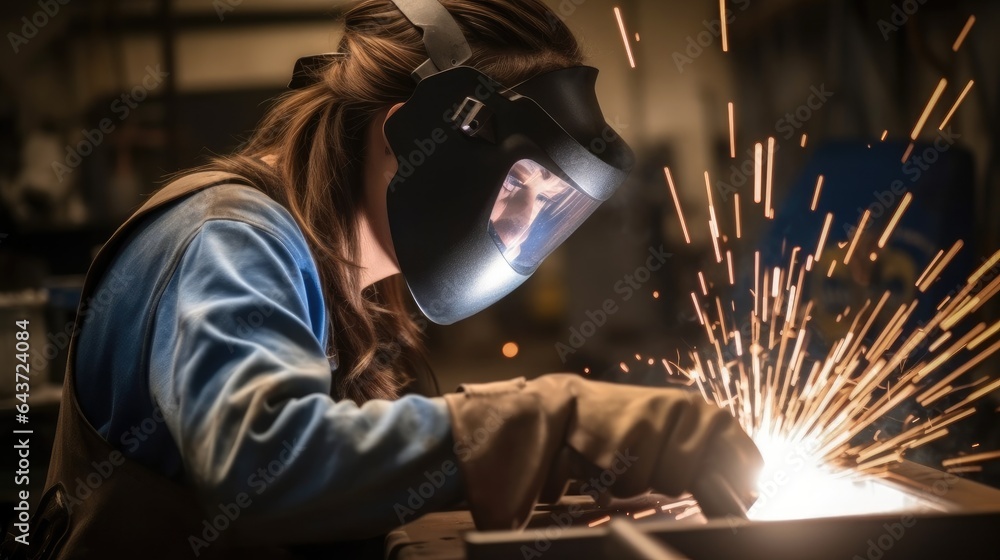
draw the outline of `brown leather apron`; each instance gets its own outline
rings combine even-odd
[[[300,557],[299,553],[261,547],[250,549],[239,548],[231,542],[236,531],[207,531],[205,522],[220,513],[203,510],[193,489],[173,481],[124,456],[96,432],[82,412],[75,396],[75,354],[84,308],[122,244],[144,217],[167,204],[206,188],[222,184],[251,184],[237,175],[219,172],[201,172],[180,178],[157,192],[119,228],[98,254],[91,266],[84,284],[78,317],[70,344],[56,435],[44,494],[31,521],[30,545],[25,547],[13,541],[14,532],[9,530],[0,553],[0,558],[16,560],[70,560],[98,558],[139,558],[148,559],[205,558],[274,559]],[[340,543],[334,548],[322,547],[324,554],[314,547],[303,556],[328,558],[336,550],[336,557],[343,557],[346,551],[354,559],[379,547],[379,542],[367,542],[358,550],[359,543]],[[208,546],[199,546],[192,538],[199,539]]]

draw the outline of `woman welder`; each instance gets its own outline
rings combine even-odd
[[[348,12],[339,54],[300,60],[292,90],[275,105],[245,148],[163,188],[114,236],[91,267],[83,301],[114,301],[82,310],[86,318],[73,344],[48,489],[37,514],[32,557],[88,558],[121,550],[133,558],[274,556],[295,546],[373,537],[417,516],[465,500],[480,529],[520,528],[542,492],[556,497],[568,481],[615,468],[614,496],[627,496],[653,490],[673,496],[691,490],[710,513],[737,513],[751,502],[760,456],[731,416],[686,392],[596,383],[568,374],[474,386],[440,398],[422,357],[416,320],[405,310],[405,286],[429,319],[448,324],[478,311],[510,292],[625,179],[632,154],[601,117],[593,87],[596,71],[582,66],[578,43],[557,16],[536,0],[366,0]],[[558,199],[559,211],[526,208],[505,239],[534,241],[502,248],[492,216],[506,179],[544,176],[535,205]],[[417,511],[405,506],[411,490],[433,479],[437,488]],[[546,216],[544,227],[532,231],[532,216]]]

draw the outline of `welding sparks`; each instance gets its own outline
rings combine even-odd
[[[588,527],[595,527],[601,525],[610,521],[612,517],[608,515],[601,518],[588,523]]]
[[[614,11],[629,61],[631,69],[636,69],[636,64],[630,43],[628,34],[626,30],[620,8],[616,6],[614,7]]]
[[[690,245],[691,241],[687,228],[685,220],[675,186],[669,168],[665,167],[664,170],[666,178],[678,216],[686,243]]]
[[[857,245],[864,231],[871,214],[871,210],[866,210],[856,230],[844,259],[844,264],[848,265],[857,247]]]
[[[874,218],[867,209],[848,239],[837,239],[832,229],[834,213],[827,213],[814,253],[790,243],[781,247],[780,260],[754,252],[753,289],[744,291],[741,298],[752,297],[752,309],[719,293],[724,277],[735,286],[734,249],[717,218],[708,171],[705,176],[710,231],[717,264],[698,272],[699,292],[690,292],[692,303],[708,344],[690,349],[688,359],[660,360],[668,377],[697,389],[705,401],[729,410],[760,448],[767,464],[761,478],[761,497],[748,514],[753,519],[784,519],[895,511],[905,508],[913,498],[870,477],[904,460],[912,451],[949,436],[951,426],[974,415],[977,402],[1000,388],[1000,380],[973,373],[983,362],[1000,352],[1000,321],[963,327],[1000,289],[1000,278],[982,279],[1000,260],[1000,250],[978,267],[965,283],[940,302],[933,316],[911,329],[926,306],[919,301],[965,246],[961,240],[936,255],[916,280],[917,296],[899,302],[908,290],[895,290],[845,308],[837,317],[842,333],[832,340],[813,340],[812,286],[834,276],[840,261],[843,265],[837,284],[877,273],[876,263],[915,197],[908,191],[877,238],[865,234]],[[774,159],[777,149],[775,137],[768,137],[766,161],[763,143],[754,143],[754,203],[763,205],[763,217],[774,220]],[[949,83],[941,78],[913,128],[902,161],[907,161]],[[941,464],[950,472],[977,472],[985,461],[1000,460],[1000,450],[948,459]],[[775,493],[766,492],[768,480],[790,464],[797,465],[790,479]],[[701,512],[692,500],[661,506],[663,512],[682,507],[677,520]],[[687,243],[691,243],[670,171],[664,170]],[[938,128],[944,130],[972,88],[970,80]],[[736,158],[734,103],[728,102],[730,157]],[[819,174],[809,209],[818,210],[825,179]],[[739,193],[735,198],[736,240],[743,237]],[[971,17],[953,47],[957,51],[976,19]],[[899,422],[901,406],[923,407]],[[723,47],[726,51],[725,0],[721,0]],[[820,266],[828,241],[833,256],[827,266]],[[635,520],[655,514],[656,508],[634,513]],[[898,429],[875,424],[894,419]],[[748,318],[737,317],[737,309],[748,309]],[[802,133],[801,146],[806,147],[807,135]],[[608,522],[609,516],[590,525]],[[616,8],[624,38],[624,25]]]
[[[816,211],[819,202],[824,180],[824,175],[819,175],[815,189],[814,195],[810,209],[814,212]]]
[[[760,143],[756,143],[754,148],[755,168],[754,200],[755,203],[759,204],[762,200],[762,171],[763,145]]]
[[[731,160],[736,158],[735,124],[734,119],[734,103],[729,101],[728,106],[729,123],[730,141]]]
[[[974,85],[974,81],[970,80],[942,122],[939,128],[940,132],[944,130],[959,107],[967,95]]]
[[[772,191],[775,144],[775,138],[769,136],[768,141],[768,153],[767,160],[766,183],[765,217],[773,220]]]
[[[924,110],[911,134],[911,140],[916,141],[928,119],[934,107],[947,86],[947,80],[943,78],[940,81],[931,98]]]
[[[912,141],[908,146],[906,150],[905,150],[901,161],[905,164],[909,158],[912,153],[912,152],[915,147],[915,145]]]
[[[728,52],[728,27],[725,0],[719,0],[720,10],[721,33],[722,43],[722,52]]]
[[[956,458],[943,461],[942,464],[945,468],[956,466],[995,460],[1000,460],[1000,451],[983,453]]]
[[[879,240],[878,245],[879,249],[884,248],[894,229],[913,198],[911,193],[907,192]]]
[[[737,239],[742,239],[742,229],[740,200],[740,196],[737,192],[734,196],[735,218],[736,231],[736,235]]]
[[[952,49],[955,53],[959,50],[965,39],[976,21],[976,17],[972,14],[967,21],[953,45]]]
[[[760,253],[755,251],[753,302],[749,342],[745,343],[736,329],[731,333],[736,356],[722,354],[730,342],[729,326],[739,322],[727,317],[719,295],[712,298],[707,315],[695,292],[691,293],[692,303],[709,341],[709,359],[705,360],[696,349],[690,353],[692,368],[667,368],[668,374],[692,380],[706,400],[728,408],[760,447],[770,468],[782,448],[806,449],[802,463],[809,465],[791,485],[800,490],[782,490],[780,498],[759,501],[750,516],[757,519],[799,517],[845,513],[873,512],[899,505],[900,496],[860,475],[901,461],[907,452],[948,436],[948,427],[974,414],[974,402],[1000,388],[1000,380],[955,383],[1000,349],[1000,340],[971,357],[964,354],[995,339],[1000,330],[1000,321],[988,326],[981,322],[953,342],[955,326],[1000,290],[1000,277],[980,289],[982,276],[1000,259],[1000,250],[968,277],[967,285],[940,305],[934,319],[909,334],[903,329],[917,306],[917,300],[902,304],[887,323],[876,322],[890,298],[887,290],[875,304],[870,300],[854,313],[848,305],[838,319],[854,318],[846,334],[833,344],[825,356],[811,357],[806,343],[813,301],[802,301],[802,288],[812,263],[820,261],[834,215],[828,213],[815,256],[809,254],[801,266],[800,248],[794,247],[786,267],[761,264]],[[925,407],[959,391],[966,395],[942,413],[927,409],[924,416],[907,419],[901,432],[858,444],[855,437],[905,402],[918,402]],[[965,244],[959,240],[947,251],[939,252],[916,283],[922,293],[936,280]],[[871,216],[867,210],[848,243],[844,264],[849,265]],[[880,237],[882,248],[913,198],[908,192]],[[991,453],[948,460],[946,468],[965,468],[980,460],[998,457]],[[930,375],[961,354],[964,361],[942,380],[933,381]],[[930,346],[923,356],[912,364],[906,362],[924,342]],[[727,249],[725,270],[733,284],[731,251]],[[706,297],[708,292],[704,274],[699,271],[699,282]],[[826,274],[831,277],[839,262],[833,259]],[[872,331],[876,324],[884,325],[879,332]],[[712,333],[721,332],[721,344]],[[816,498],[816,491],[831,492]],[[819,504],[812,512],[809,504]]]

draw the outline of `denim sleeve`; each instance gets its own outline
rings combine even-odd
[[[329,396],[333,377],[315,322],[315,296],[307,286],[317,286],[315,267],[305,263],[279,236],[247,223],[229,219],[206,222],[191,242],[173,274],[155,318],[150,365],[150,391],[182,456],[185,482],[195,486],[204,500],[207,521],[220,514],[238,512],[239,520],[230,530],[240,532],[240,541],[288,544],[363,538],[376,535],[434,509],[448,506],[461,498],[448,410],[444,400],[409,396],[393,402],[372,401],[360,406],[350,401],[336,402]]]

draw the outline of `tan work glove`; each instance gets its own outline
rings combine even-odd
[[[710,515],[738,514],[752,504],[762,459],[755,445],[728,412],[705,402],[698,394],[683,390],[642,387],[589,381],[572,374],[551,374],[529,382],[521,378],[504,382],[463,386],[460,393],[444,395],[451,412],[457,457],[465,481],[466,497],[476,525],[480,530],[510,530],[524,525],[543,487],[568,474],[581,474],[580,464],[572,468],[566,457],[574,457],[617,497],[627,497],[653,490],[673,497],[691,491]]]

